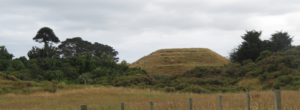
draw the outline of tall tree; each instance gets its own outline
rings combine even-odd
[[[235,49],[231,52],[229,53],[230,55],[230,59],[233,63],[234,62],[242,63],[244,59],[245,60],[252,59],[250,60],[255,61],[259,56],[262,51],[262,42],[260,38],[262,31],[257,31],[254,30],[250,31],[246,31],[246,34],[242,35],[244,36],[241,36],[244,40],[241,45],[240,45]]]
[[[59,53],[63,55],[61,56],[65,58],[68,57],[79,56],[83,54],[91,53],[92,49],[91,46],[92,48],[92,43],[91,43],[87,41],[82,40],[80,37],[73,37],[75,38],[67,39],[66,40],[61,42],[62,43],[58,46],[59,52]]]
[[[4,71],[9,67],[10,63],[10,62],[14,56],[13,55],[13,54],[8,53],[7,48],[6,50],[5,46],[0,46],[0,71]]]
[[[291,43],[293,42],[293,37],[290,36],[290,34],[289,36],[287,32],[278,31],[270,36],[272,36],[270,39],[270,41],[276,45],[274,49],[275,52],[280,50],[285,49],[292,47]]]
[[[118,62],[119,58],[115,56],[119,55],[117,54],[119,53],[110,46],[106,45],[96,42],[95,42],[92,47],[93,56],[97,56],[97,57],[101,58],[105,57],[103,55],[104,53],[109,56],[113,58],[115,62]]]
[[[47,46],[48,46],[49,42],[51,46],[52,43],[58,43],[60,42],[59,38],[55,35],[52,29],[48,27],[44,27],[42,28],[38,31],[36,35],[33,39],[34,40],[37,42],[42,43],[46,44],[44,45]]]
[[[100,58],[104,58],[104,53],[109,56],[113,58],[115,62],[118,62],[119,57],[116,57],[118,54],[119,53],[110,46],[106,45],[96,42],[93,44],[90,42],[82,40],[80,37],[73,37],[75,38],[67,39],[64,41],[58,46],[59,52],[62,56],[64,58],[69,57],[78,56],[86,54],[91,54],[92,56],[96,56]]]

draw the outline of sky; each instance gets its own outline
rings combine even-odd
[[[229,52],[234,48],[241,44],[242,41],[241,36],[245,34],[247,30],[253,30],[262,31],[261,39],[266,40],[270,38],[272,34],[278,31],[288,32],[293,38],[293,45],[300,45],[300,0],[0,0],[0,45],[4,45],[7,49],[9,53],[11,53],[17,58],[21,56],[27,56],[27,52],[34,46],[43,47],[43,45],[31,39],[36,35],[37,31],[43,27],[48,27],[52,29],[61,42],[69,38],[80,37],[84,40],[94,43],[96,42],[108,45],[112,47],[119,52],[118,56],[120,61],[125,60],[129,63],[132,63],[144,56],[148,55],[153,52],[160,49],[179,48],[208,48],[225,57],[229,56]]]

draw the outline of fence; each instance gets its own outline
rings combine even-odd
[[[279,90],[275,90],[274,92],[275,106],[275,110],[282,110],[281,103],[281,91]],[[250,94],[248,91],[246,94],[246,109],[248,110],[252,109],[250,107]],[[191,96],[188,100],[188,102],[187,109],[189,110],[193,110],[193,105],[192,107],[193,103]],[[222,105],[223,99],[222,95],[219,95],[219,105],[218,103],[219,110],[222,110],[223,108],[223,103]],[[149,108],[150,110],[154,110],[155,109],[154,106],[155,102],[154,104],[153,100],[150,100],[149,103]],[[80,105],[79,108],[79,110],[88,110],[88,106],[86,105]],[[125,103],[123,102],[121,102],[119,108],[120,110],[124,110],[126,109],[125,107]]]

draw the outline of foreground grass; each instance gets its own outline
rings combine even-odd
[[[188,110],[188,98],[191,97],[193,98],[193,106],[194,110],[218,110],[218,96],[223,94],[223,110],[245,110],[246,106],[245,93],[222,93],[210,94],[168,93],[157,91],[151,91],[151,93],[149,89],[146,90],[117,87],[96,87],[90,86],[85,88],[79,89],[59,90],[55,93],[41,92],[35,93],[28,95],[14,94],[10,94],[0,95],[0,110],[30,110],[34,109],[39,110],[74,110],[78,109],[81,104],[88,104],[88,110],[119,110],[120,102],[125,102],[125,109],[130,110],[149,110],[149,100],[154,100],[154,108],[157,110],[176,110],[174,109],[183,110]],[[274,110],[274,93],[271,91],[264,91],[262,92],[249,92],[252,94],[251,101],[251,110]],[[282,91],[282,102],[283,110],[295,110],[300,109],[300,91]]]

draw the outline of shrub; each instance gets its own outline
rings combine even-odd
[[[7,93],[12,93],[14,91],[10,88],[4,88],[4,91]]]
[[[246,74],[246,77],[255,77],[264,73],[264,70],[262,69],[256,69],[252,71],[251,71]]]
[[[280,89],[280,87],[282,87],[286,84],[279,82],[277,82],[273,84],[273,88],[276,89]]]
[[[272,54],[272,52],[268,50],[261,52],[259,57],[254,61],[257,62],[258,62],[265,58],[270,57]]]
[[[165,87],[164,90],[166,92],[175,92],[175,88],[173,87]]]
[[[293,78],[292,76],[281,76],[278,78],[278,82],[281,83],[285,84],[286,85],[292,82]]]
[[[176,90],[181,90],[187,87],[187,84],[181,84],[175,87]]]
[[[264,84],[261,89],[264,90],[270,89],[270,85],[266,84]]]
[[[169,76],[163,75],[151,75],[151,77],[152,77],[156,80],[162,80],[167,78]]]
[[[190,86],[186,88],[181,91],[189,92],[200,93],[207,93],[208,91],[198,86]]]

